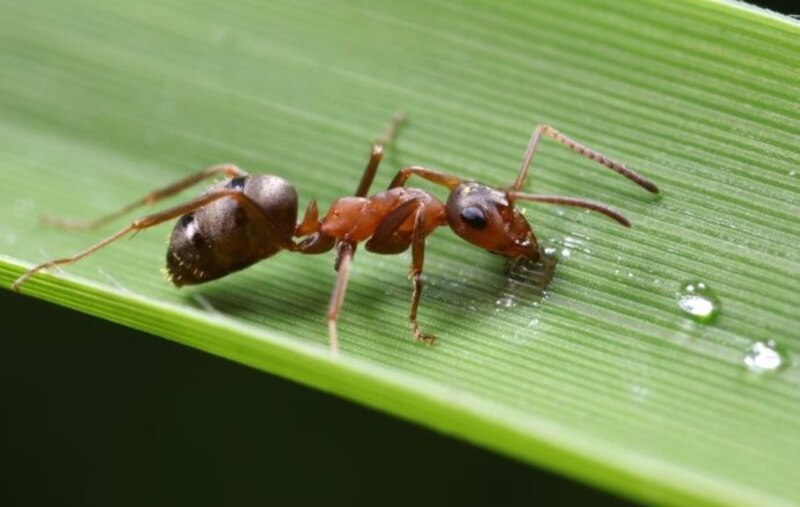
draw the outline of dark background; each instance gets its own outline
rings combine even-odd
[[[332,505],[441,505],[534,504],[543,497],[581,504],[627,505],[619,499],[438,434],[229,361],[44,302],[0,290],[1,319],[10,331],[3,336],[0,358],[0,396],[4,403],[0,434],[0,505]]]
[[[790,15],[795,14],[800,15],[800,2],[797,0],[759,0],[755,1],[750,1],[749,3],[761,6],[781,13]]]
[[[306,505],[311,504],[346,505],[462,505],[559,503],[566,504],[631,505],[609,495],[361,407],[203,353],[42,302],[0,290],[0,313],[6,330],[0,343],[0,397],[4,406],[0,420],[0,505]],[[797,0],[756,3],[787,14],[800,14]]]

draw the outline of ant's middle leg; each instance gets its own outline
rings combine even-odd
[[[162,223],[186,214],[220,199],[230,197],[235,199],[250,213],[263,213],[259,207],[240,191],[232,189],[224,189],[203,195],[188,202],[163,211],[146,216],[136,220],[120,230],[86,249],[71,256],[44,262],[30,269],[18,278],[12,285],[12,289],[16,291],[33,275],[39,271],[62,265],[72,264],[85,257],[92,254],[129,233],[139,231]]]
[[[350,270],[355,249],[355,244],[348,241],[340,241],[337,246],[336,270],[338,271],[336,282],[330,296],[329,306],[327,316],[327,322],[329,334],[329,349],[332,354],[338,353],[338,336],[337,325],[340,312],[343,304],[348,282]]]
[[[141,206],[155,203],[167,197],[174,195],[207,178],[222,173],[228,178],[243,177],[248,174],[233,164],[218,164],[204,169],[149,193],[143,197],[113,212],[94,220],[82,220],[62,219],[46,216],[42,217],[45,222],[60,228],[73,229],[94,229],[120,217]]]

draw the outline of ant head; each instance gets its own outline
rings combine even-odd
[[[452,230],[463,239],[477,246],[512,259],[528,259],[536,262],[539,257],[537,241],[526,219],[514,206],[506,193],[475,182],[461,182],[452,189],[447,202],[447,212],[448,222]]]

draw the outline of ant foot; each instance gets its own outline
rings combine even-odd
[[[421,333],[418,329],[414,329],[414,336],[415,340],[426,345],[434,345],[436,341],[436,337],[434,335],[430,335]]]
[[[13,282],[10,287],[14,292],[20,293],[20,288],[24,280],[21,280],[22,276]]]

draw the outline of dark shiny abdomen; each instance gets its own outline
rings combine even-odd
[[[223,198],[180,218],[173,229],[166,258],[167,270],[171,281],[177,286],[197,284],[217,279],[245,268],[280,251],[278,244],[291,239],[297,215],[297,196],[293,187],[283,179],[267,175],[254,175],[222,182],[210,188],[209,192],[225,188],[239,188],[263,210],[264,216],[252,213],[231,198]],[[265,216],[269,218],[278,230],[283,242],[274,237],[265,223]]]

